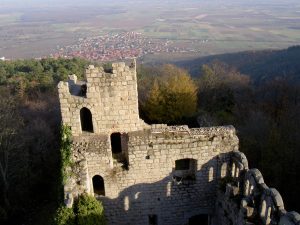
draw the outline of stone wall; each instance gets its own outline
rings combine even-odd
[[[76,75],[71,75],[68,82],[60,82],[58,86],[59,97],[61,109],[62,119],[63,123],[70,126],[72,130],[72,134],[75,136],[82,134],[80,114],[81,109],[85,107],[90,111],[92,116],[93,132],[97,134],[117,132],[128,132],[142,129],[147,125],[139,118],[138,105],[136,71],[135,61],[131,66],[126,66],[125,63],[112,63],[112,71],[105,71],[104,68],[100,67],[89,66],[86,71],[86,81],[77,81]]]
[[[73,139],[73,146],[74,160],[79,167],[72,181],[65,188],[66,193],[71,193],[75,196],[84,192],[93,193],[92,178],[96,175],[103,177],[105,185],[105,196],[97,196],[103,203],[109,224],[129,224],[134,225],[149,224],[149,215],[156,215],[158,224],[165,225],[177,225],[188,224],[188,219],[195,215],[202,214],[211,215],[211,221],[214,210],[217,190],[217,181],[221,174],[221,165],[225,162],[229,162],[228,153],[238,150],[238,139],[232,126],[192,129],[183,126],[179,127],[169,127],[165,125],[154,125],[149,129],[128,133],[127,153],[128,164],[127,168],[122,167],[122,163],[115,163],[111,152],[110,135],[82,135]],[[182,175],[180,170],[175,170],[175,161],[182,159],[194,159],[195,165],[192,171],[188,171],[192,176],[186,178]]]
[[[280,194],[275,188],[270,188],[265,184],[261,172],[257,169],[249,169],[247,160],[244,154],[240,152],[234,152],[231,157],[231,161],[227,171],[227,177],[223,179],[224,190],[218,190],[218,199],[216,204],[217,224],[224,225],[242,225],[246,224],[250,225],[255,224],[267,225],[271,224],[286,225],[300,225],[300,215],[295,212],[287,212],[284,208],[284,204]]]

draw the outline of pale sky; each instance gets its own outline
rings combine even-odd
[[[169,5],[173,3],[176,10],[176,3],[182,3],[183,1],[187,3],[201,3],[202,2],[217,7],[221,4],[236,4],[239,6],[245,5],[246,7],[248,6],[263,5],[263,7],[268,8],[268,5],[272,5],[277,4],[289,6],[296,6],[300,7],[300,0],[0,0],[0,12],[4,12],[7,10],[11,11],[24,9],[41,8],[45,9],[48,8],[52,8],[70,6],[90,6],[97,7],[114,5],[115,6],[124,6],[130,3],[135,4],[144,5],[145,2],[148,6],[160,4],[165,4]]]

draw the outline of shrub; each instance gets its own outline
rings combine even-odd
[[[97,199],[92,196],[86,194],[82,194],[78,199],[75,204],[75,207],[74,212],[75,210],[77,220],[76,220],[78,225],[105,225],[106,223],[105,224],[104,210],[102,205]]]
[[[71,167],[72,167],[73,163],[71,156],[71,143],[72,145],[71,136],[71,129],[69,126],[63,125],[61,127],[61,140],[60,144],[61,162],[61,167],[62,183],[65,184],[66,184],[68,177],[72,176],[71,175],[69,171],[68,173],[68,168]]]
[[[54,220],[54,225],[75,225],[75,215],[72,208],[67,208],[64,206],[60,206],[62,207],[59,207],[56,213]]]

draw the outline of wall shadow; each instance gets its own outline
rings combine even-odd
[[[223,174],[221,170],[224,169],[223,163],[229,164],[231,152],[224,154],[220,154],[202,165],[200,170],[194,170],[194,177],[182,177],[182,179],[177,179],[177,175],[175,169],[171,170],[168,176],[156,182],[150,183],[142,183],[130,186],[119,193],[118,197],[113,199],[102,196],[97,196],[97,199],[102,201],[105,209],[105,214],[108,220],[108,224],[131,225],[150,224],[169,225],[204,225],[213,224],[213,218],[215,209],[215,205],[219,180]]]

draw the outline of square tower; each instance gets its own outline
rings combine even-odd
[[[77,81],[77,75],[70,75],[68,82],[60,82],[58,86],[59,97],[63,124],[70,125],[74,137],[86,132],[98,134],[104,133],[125,132],[140,130],[147,126],[139,117],[137,84],[136,71],[136,63],[135,61],[128,67],[124,62],[118,63],[112,63],[112,70],[106,70],[102,67],[95,67],[91,64],[86,70],[86,81]]]

